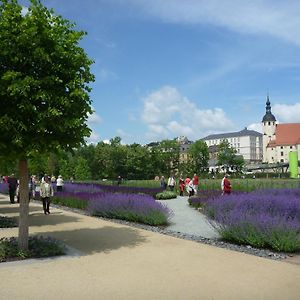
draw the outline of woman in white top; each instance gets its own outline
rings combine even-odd
[[[50,197],[53,197],[54,193],[53,188],[48,176],[45,176],[44,180],[45,181],[41,183],[40,188],[40,194],[43,204],[44,214],[46,215],[47,213],[50,214],[50,209],[49,211],[50,205]]]
[[[57,179],[56,185],[58,193],[59,192],[61,192],[63,188],[64,183],[63,179],[61,175],[59,175]]]

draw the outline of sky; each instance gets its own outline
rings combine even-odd
[[[266,96],[269,95],[273,113],[279,123],[287,123],[300,122],[300,1],[296,0],[242,0],[91,0],[42,0],[41,2],[56,13],[76,24],[76,29],[88,32],[79,44],[94,62],[92,69],[95,78],[90,95],[94,112],[89,118],[88,123],[93,132],[87,143],[96,143],[120,136],[124,144],[137,143],[141,144],[184,136],[194,141],[214,133],[238,131],[245,128],[261,131],[261,121],[265,111]],[[18,2],[26,7],[28,0]]]

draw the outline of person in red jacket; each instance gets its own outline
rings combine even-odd
[[[221,187],[222,185],[222,192],[223,196],[225,194],[230,194],[231,192],[231,184],[228,178],[228,174],[225,174],[223,179],[222,180]]]
[[[199,179],[196,173],[195,173],[193,177],[193,181],[194,191],[196,195],[198,191]]]

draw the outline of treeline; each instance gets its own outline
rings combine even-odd
[[[209,157],[207,144],[200,140],[191,145],[188,153],[189,161],[180,162],[180,146],[176,140],[165,140],[145,146],[136,143],[129,145],[122,145],[120,136],[111,139],[109,144],[100,141],[97,145],[86,145],[74,150],[72,153],[59,150],[54,153],[32,153],[29,159],[29,168],[30,174],[34,174],[40,176],[45,173],[57,176],[62,175],[64,179],[68,179],[72,177],[76,180],[97,180],[105,178],[110,179],[115,179],[120,176],[126,179],[152,179],[156,176],[168,176],[172,173],[178,172],[191,175],[195,172],[199,174],[208,172],[208,163]],[[0,161],[0,174],[4,175],[8,175],[12,173],[17,173],[18,167],[16,163],[8,158]]]

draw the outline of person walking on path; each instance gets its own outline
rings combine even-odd
[[[165,177],[163,176],[162,175],[160,181],[160,185],[165,191],[167,184],[165,180]]]
[[[185,185],[187,193],[189,194],[189,184],[191,180],[189,176],[187,176],[185,180]]]
[[[228,178],[228,174],[225,174],[223,179],[222,180],[221,184],[222,192],[223,196],[225,194],[229,195],[231,192],[231,184]]]
[[[184,191],[185,187],[185,182],[182,176],[180,176],[179,182],[180,196],[183,196]]]
[[[172,190],[173,192],[175,185],[175,179],[173,175],[171,175],[168,180],[168,186],[171,192]]]
[[[41,183],[40,188],[40,194],[43,204],[43,208],[45,216],[47,213],[50,214],[50,209],[49,211],[50,205],[50,201],[51,203],[50,197],[53,197],[54,194],[53,187],[48,176],[45,176],[44,178],[44,182]]]
[[[8,177],[8,185],[10,201],[12,204],[15,203],[15,197],[18,184],[18,182],[13,173],[12,175]]]
[[[189,197],[194,196],[195,195],[195,191],[194,187],[193,180],[190,180],[188,185],[188,189]]]
[[[62,192],[64,183],[63,179],[61,175],[59,175],[56,182],[56,186],[57,192]]]
[[[193,183],[194,193],[197,194],[198,190],[199,179],[196,173],[195,173],[193,177]]]

